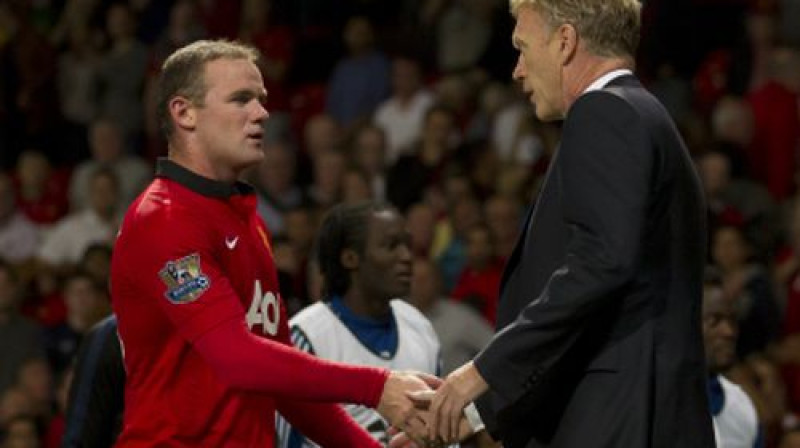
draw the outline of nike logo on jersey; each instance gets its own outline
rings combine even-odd
[[[227,247],[229,250],[233,250],[236,246],[239,240],[238,236],[231,238],[226,238],[225,243]]]

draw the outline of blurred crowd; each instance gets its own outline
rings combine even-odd
[[[72,361],[84,333],[110,312],[107,283],[113,240],[124,209],[153,176],[153,161],[166,151],[157,124],[153,87],[161,63],[173,50],[200,38],[234,38],[252,44],[263,53],[262,72],[269,92],[264,163],[246,175],[259,194],[259,211],[271,231],[283,296],[291,314],[320,298],[319,275],[312,256],[317,225],[331,204],[372,198],[390,201],[405,215],[416,259],[411,301],[430,317],[442,340],[446,371],[470,358],[491,336],[504,260],[508,257],[559,141],[559,126],[537,122],[527,101],[509,78],[517,57],[509,42],[513,23],[505,0],[0,0],[0,435],[1,447],[59,446]],[[726,374],[753,398],[770,447],[800,448],[800,164],[800,0],[645,0],[638,75],[669,109],[695,158],[709,205],[708,266],[721,280],[726,298],[739,306],[738,364]]]

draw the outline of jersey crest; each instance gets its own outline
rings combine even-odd
[[[201,270],[199,254],[194,253],[177,260],[170,260],[166,264],[159,272],[159,276],[164,284],[168,287],[165,296],[172,304],[183,304],[190,303],[196,300],[210,287],[210,280]]]

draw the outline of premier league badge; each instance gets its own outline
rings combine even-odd
[[[201,271],[199,254],[194,253],[177,260],[170,260],[166,264],[159,272],[159,276],[168,288],[164,295],[171,303],[178,304],[184,304],[194,302],[199,296],[210,287],[210,281],[206,275]]]

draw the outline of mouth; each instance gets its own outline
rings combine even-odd
[[[246,138],[248,142],[255,144],[261,145],[263,143],[263,139],[264,135],[263,132],[255,132],[251,133],[248,133]]]

